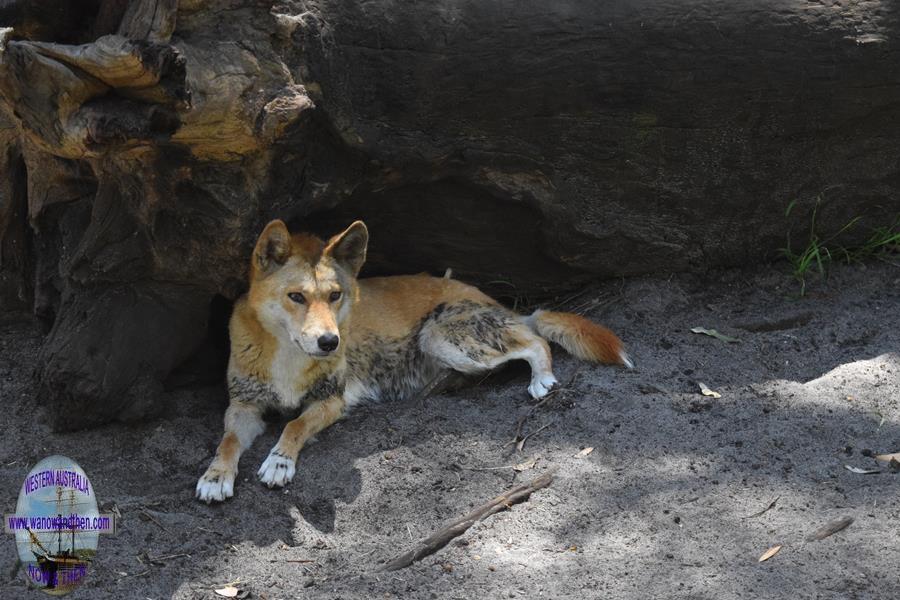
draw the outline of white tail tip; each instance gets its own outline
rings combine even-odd
[[[634,364],[626,352],[624,350],[619,352],[619,357],[623,365],[628,369],[634,369]]]

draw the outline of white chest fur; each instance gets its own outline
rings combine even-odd
[[[293,409],[299,407],[303,396],[306,390],[303,375],[311,359],[304,353],[293,345],[281,342],[278,346],[269,369],[269,384],[284,409]]]
[[[325,389],[342,389],[342,385],[337,388],[332,388],[343,380],[346,369],[346,361],[342,354],[322,359],[311,357],[293,344],[282,341],[274,354],[269,370],[269,387],[277,398],[280,408],[287,410],[298,408],[306,401],[312,399],[307,397],[308,393],[316,394],[315,400],[322,400],[323,385],[332,382],[331,387],[326,385]]]

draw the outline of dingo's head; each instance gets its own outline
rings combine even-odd
[[[363,222],[357,220],[344,231],[325,242],[312,235],[304,234],[291,235],[283,221],[275,220],[268,224],[257,241],[251,262],[249,301],[262,325],[271,333],[280,339],[295,345],[311,357],[322,358],[334,354],[341,345],[341,325],[347,318],[357,293],[356,278],[366,258],[368,231]]]

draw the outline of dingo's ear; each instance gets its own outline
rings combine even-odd
[[[255,272],[265,273],[275,269],[286,262],[291,253],[291,236],[284,222],[280,220],[273,220],[265,227],[256,244],[253,255],[253,266]]]
[[[353,274],[357,276],[366,259],[366,254],[368,239],[368,229],[362,221],[355,221],[346,230],[330,239],[325,249],[324,254],[345,265]]]

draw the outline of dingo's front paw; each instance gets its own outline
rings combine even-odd
[[[558,382],[551,372],[534,378],[533,378],[528,388],[530,395],[535,399],[539,399],[545,396],[556,386]]]
[[[224,501],[225,499],[233,496],[233,492],[234,482],[236,475],[234,471],[217,467],[211,465],[203,476],[198,481],[195,494],[198,499],[207,503]]]
[[[277,486],[282,487],[291,481],[295,473],[295,460],[283,454],[274,447],[266,459],[261,466],[258,472],[259,479],[270,488]]]

